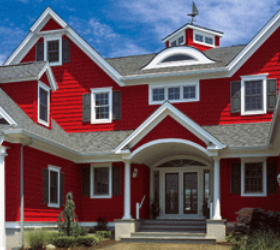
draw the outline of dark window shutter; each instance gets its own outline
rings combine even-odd
[[[49,170],[47,169],[43,169],[43,204],[48,204],[49,196]]]
[[[277,174],[278,162],[276,161],[267,162],[267,193],[270,194],[277,194],[278,185],[277,178]]]
[[[44,43],[42,42],[38,42],[36,45],[36,61],[44,61]]]
[[[231,113],[239,113],[241,110],[241,82],[231,82],[230,85],[231,107]]]
[[[121,120],[121,91],[114,91],[113,94],[113,120]]]
[[[68,39],[63,39],[62,42],[62,62],[65,63],[71,62],[70,61],[70,40]]]
[[[236,163],[236,162],[231,164],[231,193],[234,194],[240,194],[241,192],[241,163]]]
[[[90,168],[88,167],[84,167],[86,168],[82,168],[82,196],[87,197],[85,196],[90,196]]]
[[[114,167],[112,168],[113,172],[113,181],[112,190],[113,188],[112,192],[113,196],[120,196],[121,194],[121,167]]]
[[[83,105],[82,110],[83,108],[82,118],[83,122],[90,122],[91,120],[91,94],[84,94],[83,97]]]
[[[64,204],[64,199],[65,201],[64,194],[64,173],[60,173],[60,206],[63,206]]]
[[[275,107],[276,103],[277,95],[277,79],[268,79],[267,82],[267,110],[269,111],[273,111]]]

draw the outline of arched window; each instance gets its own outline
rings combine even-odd
[[[168,57],[161,61],[161,63],[173,62],[182,61],[192,60],[196,60],[196,59],[188,55],[182,54],[175,54],[177,55],[173,55],[169,57]]]

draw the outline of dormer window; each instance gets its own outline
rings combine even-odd
[[[208,46],[214,47],[214,36],[206,33],[200,32],[196,30],[194,30],[194,43],[196,43]]]
[[[178,55],[173,55],[164,59],[161,63],[174,62],[180,61],[195,60],[194,58],[188,55],[182,54],[176,54]]]
[[[49,115],[50,97],[50,88],[45,85],[44,83],[40,82],[38,84],[38,123],[43,124],[41,125],[49,126]]]
[[[44,48],[45,48],[44,55],[45,60],[49,61],[51,66],[60,65],[62,64],[62,38],[60,37],[52,37],[48,38],[45,38],[44,43],[45,41]]]
[[[176,47],[174,46],[184,45],[185,41],[185,37],[182,33],[180,34],[174,38],[174,39],[170,41],[170,47]]]

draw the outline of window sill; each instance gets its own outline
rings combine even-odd
[[[240,195],[242,196],[240,197],[266,197],[268,196],[264,193],[245,193]]]
[[[94,120],[90,123],[95,124],[103,124],[108,123],[108,124],[112,123],[112,120]]]
[[[60,62],[56,62],[54,63],[49,63],[51,67],[52,66],[61,66],[63,64]]]
[[[48,207],[55,208],[60,208],[60,205],[58,204],[53,203],[49,203],[48,206]]]
[[[251,115],[257,115],[266,114],[267,112],[263,110],[259,110],[261,111],[252,111],[244,112],[246,111],[242,112],[241,113],[242,116]]]
[[[113,197],[111,195],[108,195],[104,196],[91,196],[92,199],[110,199]]]
[[[45,120],[38,119],[38,124],[40,124],[44,126],[49,127],[49,122],[43,121]]]
[[[184,103],[193,102],[197,102],[200,100],[198,99],[187,99],[185,100],[172,100],[156,101],[152,101],[148,104],[151,105],[160,105],[167,101],[167,102],[172,103]]]

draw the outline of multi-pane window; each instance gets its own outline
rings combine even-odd
[[[205,43],[213,45],[213,38],[211,37],[205,37]]]
[[[245,187],[245,193],[259,193],[263,192],[263,164],[261,163],[245,163]]]
[[[52,41],[48,41],[47,44],[47,58],[50,63],[53,62],[59,62],[59,40],[56,40]]]
[[[181,44],[184,42],[184,37],[182,36],[181,35],[178,39],[178,43]]]
[[[39,82],[38,85],[38,122],[46,126],[50,125],[49,124],[49,103],[50,89],[46,86],[43,84]]]
[[[172,42],[171,43],[171,47],[173,47],[177,45],[177,41],[176,40]]]
[[[184,87],[183,90],[183,98],[186,99],[191,99],[195,98],[196,91],[194,90],[196,90],[195,86],[186,86],[188,87]]]
[[[168,100],[179,100],[180,98],[180,88],[178,87],[174,88],[168,88]]]
[[[91,187],[91,197],[94,198],[110,198],[111,196],[111,192],[112,186],[111,188],[112,182],[112,170],[111,166],[105,165],[103,166],[92,166],[91,171],[91,178],[92,182]]]
[[[152,97],[154,101],[163,101],[165,97],[164,92],[164,88],[156,88],[152,90],[153,94],[153,97]]]
[[[179,36],[178,38],[178,36],[173,40],[170,41],[170,47],[174,47],[175,46],[184,44],[184,35]]]
[[[108,88],[104,89],[94,89],[92,90],[93,98],[93,110],[92,121],[93,123],[106,122],[111,122],[112,112],[112,92],[111,88]]]
[[[199,42],[203,42],[203,36],[198,34],[195,35],[195,40]]]
[[[48,169],[48,206],[51,207],[59,207],[60,205],[60,169],[59,167],[49,166]]]
[[[251,81],[245,82],[245,111],[250,111],[263,110],[263,82],[262,80],[259,80],[255,81]]]
[[[214,36],[198,32],[199,31],[194,31],[194,42],[196,42],[202,44],[214,46]]]
[[[180,86],[172,87],[174,86],[160,87],[150,87],[150,104],[156,104],[161,103],[167,100],[171,102],[183,102],[194,101],[198,101],[198,87],[199,89],[198,82],[197,84],[184,86],[184,85]]]

